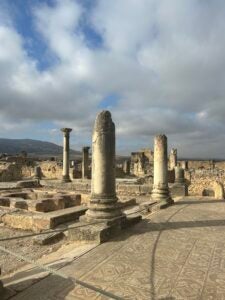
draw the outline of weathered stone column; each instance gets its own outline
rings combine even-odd
[[[155,137],[154,142],[154,180],[153,189],[151,197],[154,200],[161,203],[160,207],[173,203],[173,201],[170,196],[168,185],[168,173],[167,144],[167,137],[164,135],[159,135]]]
[[[86,211],[86,216],[88,220],[94,219],[95,220],[101,219],[102,220],[107,220],[111,219],[115,217],[122,216],[120,206],[117,202],[115,183],[115,126],[111,119],[111,115],[109,111],[101,111],[98,115],[95,121],[94,129],[92,139],[92,176],[91,199],[87,213]]]
[[[62,128],[61,131],[62,131],[64,135],[63,146],[63,168],[62,181],[65,182],[71,182],[71,180],[69,174],[69,166],[70,168],[69,161],[69,150],[70,152],[69,144],[70,132],[73,130],[69,128]]]
[[[89,162],[89,151],[90,147],[83,147],[82,150],[82,178],[84,179],[89,177],[89,168],[88,170]]]
[[[91,198],[88,208],[85,214],[79,218],[80,224],[84,224],[85,226],[76,227],[72,226],[68,230],[68,238],[71,240],[78,240],[93,241],[101,243],[106,241],[119,233],[122,228],[127,227],[141,220],[141,215],[136,215],[127,217],[121,210],[122,205],[118,200],[116,193],[115,168],[115,126],[111,119],[111,115],[109,111],[103,111],[96,117],[92,139],[92,175]]]
[[[169,164],[170,170],[173,170],[177,165],[177,149],[172,148],[169,156]]]

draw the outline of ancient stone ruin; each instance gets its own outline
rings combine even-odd
[[[196,195],[204,199],[224,201],[225,161],[206,161],[179,159],[179,149],[172,148],[168,156],[168,150],[167,137],[163,134],[154,137],[154,150],[146,148],[136,152],[132,152],[130,157],[117,157],[115,150],[115,128],[110,111],[102,111],[97,115],[93,130],[91,152],[89,146],[84,146],[79,158],[71,160],[69,140],[72,129],[68,128],[62,128],[63,136],[63,159],[35,159],[28,156],[20,158],[10,158],[10,163],[4,156],[0,162],[0,218],[3,228],[20,230],[24,235],[27,229],[35,233],[47,233],[33,238],[34,242],[42,245],[58,243],[62,239],[71,242],[89,242],[100,243],[105,242],[120,235],[123,230],[141,221],[143,215],[150,214],[157,210],[166,208],[188,195]],[[0,294],[2,288],[0,284]]]

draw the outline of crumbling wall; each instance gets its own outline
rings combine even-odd
[[[0,180],[1,182],[14,181],[20,180],[24,178],[29,178],[33,176],[34,172],[34,168],[32,165],[28,164],[17,163],[5,162],[0,164]]]
[[[132,152],[131,154],[131,158],[130,173],[138,177],[152,174],[153,168],[153,151],[152,151],[149,149],[143,149],[137,152]]]
[[[200,169],[205,169],[207,170],[212,169],[215,167],[214,163],[215,164],[213,160],[188,160],[188,168],[191,169],[202,170]]]
[[[2,163],[4,164],[0,164],[0,180],[1,182],[10,181],[20,180],[22,177],[22,166],[21,164],[9,163]]]
[[[62,165],[55,161],[42,161],[44,162],[40,162],[39,165],[41,169],[42,177],[52,179],[61,179],[62,177]]]
[[[191,171],[193,172],[187,171],[185,173],[185,177],[190,185],[188,187],[189,195],[196,195],[201,196],[204,189],[210,189],[208,188],[214,189],[214,185],[215,181],[218,181],[225,185],[225,172],[222,170],[218,171],[202,170],[197,170],[195,171]]]

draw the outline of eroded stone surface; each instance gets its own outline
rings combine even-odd
[[[95,121],[92,139],[92,172],[91,199],[88,210],[85,215],[87,221],[100,220],[108,220],[115,217],[122,216],[122,214],[116,195],[115,168],[115,126],[112,120],[111,115],[109,111],[101,111],[97,116]]]

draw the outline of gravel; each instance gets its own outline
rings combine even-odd
[[[34,244],[32,236],[27,238],[18,239],[7,241],[0,241],[0,246],[4,247],[10,250],[29,258],[30,259],[35,260],[43,256],[43,255],[51,253],[59,249],[65,242],[65,240],[58,241],[57,243],[49,245],[42,245]],[[16,258],[0,250],[0,265],[2,276],[15,271],[20,267],[26,265],[27,263]],[[4,226],[0,223],[0,239],[10,237],[29,234],[33,231],[26,231],[14,229]]]

